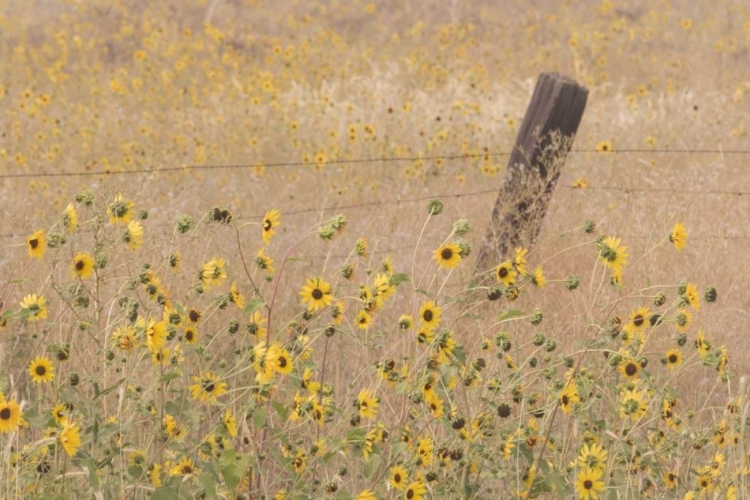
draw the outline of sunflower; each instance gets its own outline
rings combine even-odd
[[[48,303],[46,299],[43,295],[29,294],[31,295],[26,295],[20,303],[24,317],[29,321],[35,321],[46,318],[48,313]]]
[[[82,279],[87,279],[92,275],[94,268],[94,258],[88,253],[78,253],[73,260],[71,268],[74,275]]]
[[[442,309],[436,305],[435,301],[427,301],[422,304],[419,314],[421,329],[431,332],[439,325],[442,313]]]
[[[578,463],[580,467],[585,468],[603,470],[606,466],[607,451],[603,449],[602,445],[594,443],[590,444],[592,445],[584,444],[581,449],[578,456]]]
[[[194,463],[192,459],[186,457],[176,464],[169,470],[169,474],[175,476],[190,476],[196,473],[196,469]]]
[[[134,328],[130,326],[121,326],[112,334],[113,342],[115,346],[124,352],[128,353],[138,346],[139,342]]]
[[[647,409],[648,403],[644,396],[645,396],[644,391],[629,390],[624,392],[620,400],[620,414],[621,418],[625,418],[629,417],[634,421],[638,421],[643,416]]]
[[[693,322],[693,315],[686,309],[683,308],[676,312],[675,319],[676,327],[679,332],[684,333],[689,329]]]
[[[435,419],[439,419],[443,416],[444,410],[444,402],[435,391],[430,391],[425,394],[425,402],[429,408],[432,416]]]
[[[273,266],[274,261],[270,257],[266,255],[264,249],[262,248],[258,250],[256,260],[255,260],[257,267],[265,271],[269,275],[273,274],[275,270]]]
[[[230,289],[230,298],[231,302],[241,309],[244,309],[245,306],[244,297],[238,288],[235,282],[232,282]]]
[[[333,299],[330,284],[317,277],[308,278],[305,285],[299,295],[301,296],[302,302],[308,304],[308,311],[313,312],[324,308],[332,303]]]
[[[665,355],[664,359],[669,369],[672,370],[678,367],[682,364],[683,360],[683,355],[680,350],[674,349],[670,349]]]
[[[414,320],[412,316],[407,314],[402,314],[399,318],[398,324],[401,331],[405,331],[410,329],[414,327]]]
[[[452,269],[458,266],[458,265],[462,259],[460,253],[461,250],[458,244],[452,243],[447,243],[440,246],[433,254],[433,258],[438,264],[440,269]]]
[[[28,372],[31,377],[33,382],[40,383],[48,383],[54,381],[54,367],[51,362],[47,357],[37,356],[30,364]]]
[[[572,413],[574,404],[580,401],[580,400],[575,383],[570,381],[560,394],[558,399],[561,407],[564,412],[569,414]]]
[[[279,219],[280,215],[279,210],[273,209],[265,214],[262,224],[262,237],[265,244],[267,247],[270,243],[271,238],[275,233],[274,228],[280,225]]]
[[[197,344],[199,337],[199,333],[197,329],[193,326],[186,326],[184,333],[184,337],[185,341],[189,344]]]
[[[59,435],[59,439],[62,446],[66,453],[71,457],[75,456],[78,450],[81,446],[80,430],[79,427],[71,422],[66,422],[62,430]]]
[[[198,383],[189,386],[193,399],[203,402],[214,402],[220,396],[226,393],[226,388],[227,384],[224,382],[218,382],[218,375],[209,372],[205,372],[202,377],[193,377],[193,380]]]
[[[423,500],[427,490],[423,482],[417,481],[408,486],[405,491],[403,499],[407,500]]]
[[[529,250],[522,247],[515,247],[515,254],[512,260],[512,265],[516,268],[517,272],[524,276],[528,275],[527,266],[527,261],[525,257],[528,254]]]
[[[402,490],[406,487],[406,483],[408,480],[408,473],[404,467],[398,465],[391,468],[390,480],[389,482],[392,487],[398,490]]]
[[[641,365],[634,359],[630,358],[626,358],[619,365],[618,369],[621,373],[625,379],[632,380],[637,379],[639,373],[641,369]]]
[[[148,325],[146,326],[145,333],[147,341],[147,348],[152,351],[157,351],[163,347],[168,336],[167,325],[166,321],[160,321],[158,322],[153,319],[149,319]]]
[[[135,251],[142,247],[143,243],[143,227],[139,221],[131,221],[128,225],[122,236],[122,240],[126,243],[128,247],[131,251]]]
[[[506,261],[498,266],[495,271],[496,278],[499,283],[503,283],[507,287],[508,287],[516,283],[516,277],[518,273],[512,269],[512,265],[510,261]]]
[[[307,455],[305,451],[300,449],[296,454],[292,464],[296,473],[301,474],[305,469],[307,465]]]
[[[161,476],[162,468],[162,464],[152,464],[148,470],[149,482],[153,487],[157,488],[161,487],[162,483]]]
[[[580,500],[598,500],[598,493],[604,491],[605,487],[605,483],[601,479],[603,472],[598,469],[584,469],[578,473],[575,485],[576,491]]]
[[[164,349],[159,349],[151,351],[152,353],[152,363],[157,366],[165,366],[168,364],[170,357],[170,348],[162,348]]]
[[[648,307],[641,307],[634,311],[630,315],[630,324],[634,332],[639,332],[644,330],[649,323],[651,313]]]
[[[368,328],[372,322],[372,317],[366,310],[362,309],[356,314],[355,321],[359,329],[363,329],[363,330]]]
[[[702,330],[699,330],[698,333],[697,338],[695,342],[696,349],[698,350],[699,355],[703,360],[707,355],[712,346],[710,341],[706,339],[704,334]]]
[[[206,291],[212,287],[221,283],[221,281],[227,277],[226,271],[224,269],[225,263],[224,259],[213,258],[202,266],[199,276],[203,286]]]
[[[110,224],[115,225],[124,225],[130,223],[133,218],[135,202],[125,199],[119,192],[113,201],[107,207],[106,212],[109,217]]]
[[[32,234],[27,238],[26,245],[29,256],[37,259],[42,260],[44,256],[46,245],[44,230],[38,230]]]
[[[356,500],[377,500],[377,495],[376,497],[375,493],[368,489],[362,491],[357,495]]]
[[[224,414],[222,418],[222,423],[228,434],[233,438],[237,437],[238,430],[236,418],[233,415],[229,409],[227,409]]]
[[[63,226],[67,229],[70,234],[75,233],[78,223],[78,217],[76,209],[74,205],[71,203],[67,205],[62,217]]]
[[[17,431],[19,429],[21,417],[20,414],[20,408],[17,402],[12,400],[10,401],[6,401],[2,398],[0,398],[0,433],[8,433]]]
[[[73,405],[69,403],[64,404],[60,403],[55,405],[52,411],[53,418],[57,424],[63,425],[66,423],[71,415],[73,409]]]
[[[619,245],[621,241],[619,238],[611,237],[606,237],[603,241],[599,243],[599,255],[605,266],[611,269],[615,272],[622,270],[626,263],[629,255],[626,253],[627,247]]]
[[[687,234],[686,229],[684,225],[680,223],[676,223],[672,231],[669,236],[670,242],[674,244],[675,249],[679,252],[683,250],[686,246]]]
[[[547,283],[542,267],[536,267],[534,271],[531,279],[532,283],[542,289],[546,289]]]
[[[419,438],[416,453],[417,458],[419,465],[423,466],[428,467],[432,464],[433,458],[433,451],[434,447],[431,438],[428,436],[423,438]]]
[[[256,311],[251,314],[249,318],[249,322],[247,326],[247,330],[251,335],[255,336],[258,341],[265,341],[267,338],[267,329],[265,325],[267,325],[267,318],[263,318],[261,311]]]
[[[685,291],[683,295],[683,298],[686,303],[692,307],[697,311],[699,311],[701,306],[700,301],[700,296],[697,289],[696,285],[688,283],[685,287]]]
[[[600,141],[596,146],[596,151],[598,152],[602,152],[607,153],[612,151],[612,145],[610,141]]]
[[[358,395],[357,400],[357,407],[359,410],[360,417],[370,419],[376,418],[379,404],[379,399],[373,396],[371,391],[368,389],[362,389]]]
[[[265,361],[267,369],[270,369],[277,373],[284,374],[290,374],[293,369],[293,362],[288,351],[279,344],[275,343],[270,346],[266,352]]]

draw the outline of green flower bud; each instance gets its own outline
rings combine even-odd
[[[434,198],[429,200],[427,206],[428,214],[432,216],[434,215],[438,215],[442,212],[443,208],[443,204],[438,198]]]
[[[564,282],[566,288],[571,291],[577,289],[580,283],[579,279],[576,275],[572,274],[571,274],[566,277],[565,282],[565,284]]]

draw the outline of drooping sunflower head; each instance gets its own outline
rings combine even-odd
[[[125,225],[131,222],[133,218],[135,203],[123,197],[122,193],[118,193],[112,202],[111,201],[107,208],[107,214],[109,217],[110,224],[115,225]]]
[[[687,233],[686,229],[684,225],[678,222],[674,226],[674,227],[669,236],[670,241],[678,252],[682,251],[686,247]]]
[[[262,223],[262,231],[261,235],[265,245],[269,245],[271,238],[275,233],[275,229],[274,228],[280,225],[280,213],[277,209],[273,209],[265,214]]]

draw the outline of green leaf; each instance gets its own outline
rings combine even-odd
[[[211,499],[217,499],[216,490],[216,482],[214,478],[209,474],[203,473],[198,478],[203,488],[205,496],[204,498]]]
[[[9,386],[9,376],[7,375],[0,375],[0,393],[6,394]]]
[[[162,376],[159,380],[160,383],[165,383],[176,379],[181,377],[182,373],[174,371],[166,374]]]
[[[422,289],[417,289],[416,292],[417,293],[424,295],[430,298],[435,299],[435,295],[432,293],[426,290]]]
[[[31,427],[38,428],[42,428],[46,427],[50,418],[46,415],[40,414],[33,408],[24,409],[23,415],[24,419],[28,421]]]
[[[389,284],[392,286],[398,286],[402,283],[411,281],[408,275],[404,273],[397,273],[393,275],[392,275],[389,280]]]
[[[221,456],[218,465],[227,487],[231,491],[235,490],[241,479],[246,474],[251,462],[251,456],[248,454],[239,453],[233,450],[225,450]]]
[[[118,388],[126,378],[122,378],[112,386],[99,392],[98,384],[94,383],[95,393],[93,399],[94,400],[100,397],[108,394],[112,392]]]
[[[345,442],[349,443],[362,443],[366,434],[366,430],[362,428],[358,428],[356,429],[350,430],[347,434]]]
[[[257,407],[253,414],[253,424],[256,429],[262,428],[266,423],[268,415],[267,410],[262,407]]]
[[[519,310],[511,309],[499,315],[498,320],[499,321],[504,321],[524,316],[525,314],[524,312]]]
[[[249,315],[261,307],[265,304],[261,299],[257,298],[252,298],[254,299],[249,300],[246,305],[243,311],[244,315]]]
[[[272,405],[279,415],[281,417],[282,421],[286,422],[288,419],[288,415],[289,413],[287,407],[282,403],[278,401],[274,401],[273,400]]]
[[[99,490],[99,476],[97,471],[98,469],[97,465],[96,460],[92,458],[87,458],[89,459],[82,460],[83,465],[88,469],[89,475],[89,483],[91,487],[95,490]]]
[[[372,479],[374,475],[378,472],[383,460],[381,454],[374,453],[369,456],[369,460],[365,463],[364,472],[366,479]]]

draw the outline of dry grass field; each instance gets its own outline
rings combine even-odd
[[[149,2],[143,0],[95,1],[0,1],[0,264],[0,498],[56,498],[743,498],[750,495],[747,431],[750,297],[746,248],[750,236],[750,5],[740,1],[328,1],[196,0]],[[536,77],[547,70],[564,73],[589,89],[588,106],[536,241],[524,242],[529,254],[506,256],[516,280],[502,282],[495,267],[478,281],[473,267]],[[434,253],[446,245],[462,257],[441,261]],[[274,273],[257,265],[260,251],[273,260]],[[443,311],[435,326],[423,313],[433,306]],[[442,213],[430,216],[429,199],[442,201]],[[280,211],[279,225],[265,223],[270,210]]]

